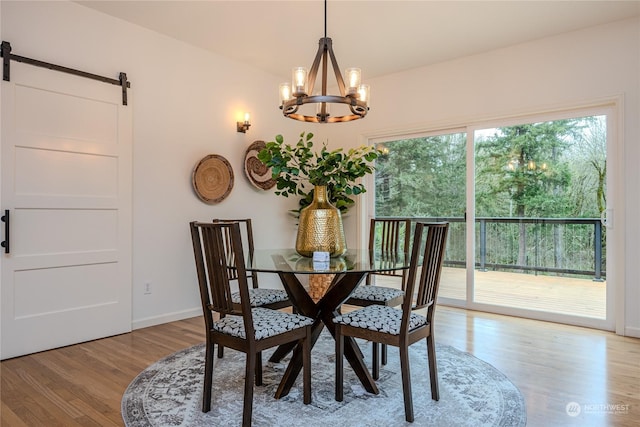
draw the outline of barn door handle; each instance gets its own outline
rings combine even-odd
[[[9,210],[5,210],[5,214],[1,217],[0,218],[1,221],[5,223],[5,240],[0,243],[0,246],[4,248],[4,252],[6,253],[10,253],[10,247],[9,243],[10,239],[10,212]]]

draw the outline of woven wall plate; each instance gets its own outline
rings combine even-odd
[[[201,200],[207,203],[218,203],[225,199],[230,193],[233,187],[234,181],[234,175],[231,165],[224,157],[214,154],[210,154],[201,159],[195,167],[192,176],[192,181],[193,187],[196,193]]]
[[[244,171],[246,176],[252,185],[259,189],[268,190],[276,185],[276,181],[272,177],[271,169],[266,167],[257,157],[258,153],[266,146],[265,142],[260,140],[256,140],[246,150],[244,162]]]

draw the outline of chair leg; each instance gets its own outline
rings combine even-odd
[[[251,351],[246,353],[245,387],[244,390],[243,415],[242,427],[250,427],[252,419],[252,410],[254,382],[252,379],[256,369],[256,353]]]
[[[218,348],[217,355],[218,358],[223,358],[224,347],[222,345],[218,344]],[[225,317],[225,314],[220,314],[220,319],[221,319]]]
[[[429,367],[432,399],[438,401],[439,399],[439,390],[437,368],[437,364],[435,348],[435,343],[433,335],[429,335],[426,339],[427,343],[427,347]]]
[[[382,365],[386,365],[387,363],[387,346],[386,344],[382,344],[381,347],[381,363]]]
[[[213,358],[214,346],[214,342],[207,340],[205,354],[205,366],[203,391],[202,412],[209,412],[211,407],[212,389]]]
[[[374,380],[378,380],[379,378],[380,365],[379,356],[380,352],[379,351],[379,344],[376,342],[372,342],[372,376]],[[384,344],[383,347],[384,349]]]
[[[257,386],[261,386],[263,385],[262,372],[262,354],[263,353],[259,352],[256,355],[255,376],[255,385]]]
[[[335,401],[343,401],[343,369],[344,347],[344,338],[341,332],[341,326],[337,324],[335,326],[335,379]]]
[[[409,351],[408,346],[400,346],[399,350],[400,354],[400,361],[402,378],[404,399],[405,409],[405,417],[407,422],[413,422],[414,420],[411,385],[409,361]]]
[[[307,330],[306,337],[302,340],[303,358],[303,400],[304,404],[310,404],[312,399],[311,394],[311,330],[310,326],[305,329]]]

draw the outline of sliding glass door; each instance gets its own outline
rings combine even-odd
[[[470,301],[479,304],[532,312],[549,313],[549,317],[539,314],[535,317],[551,318],[563,316],[593,319],[593,325],[603,325],[607,317],[606,262],[606,230],[601,220],[606,211],[607,115],[589,115],[547,121],[525,122],[509,126],[480,129],[474,131],[475,185],[475,273]]]
[[[373,140],[383,153],[377,162],[375,174],[375,198],[372,217],[410,217],[417,220],[450,222],[450,231],[439,297],[440,303],[482,310],[613,330],[611,291],[607,287],[607,165],[608,129],[611,125],[611,111],[604,109],[547,118],[513,121],[492,126],[470,126],[463,129]]]
[[[375,144],[384,153],[377,161],[375,175],[375,217],[410,217],[416,220],[435,221],[450,221],[450,229],[447,246],[447,261],[443,273],[440,291],[440,298],[450,299],[454,305],[466,300],[465,269],[467,256],[466,249],[466,222],[465,218],[466,178],[466,132],[455,131],[389,140]]]

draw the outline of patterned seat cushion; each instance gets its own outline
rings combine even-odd
[[[285,301],[289,298],[285,290],[261,288],[249,288],[250,305],[253,307],[260,307],[269,304]],[[239,291],[232,294],[232,302],[235,303],[240,304],[241,300]]]
[[[252,313],[255,332],[255,339],[259,340],[274,336],[287,331],[313,324],[313,319],[297,314],[292,314],[274,310],[259,307],[252,309]],[[232,336],[246,339],[246,335],[243,318],[240,316],[227,316],[220,320],[213,323],[213,329],[219,332]]]
[[[391,288],[371,285],[366,285],[362,286],[358,286],[349,298],[364,300],[380,302],[390,301],[398,297],[402,297],[404,294],[403,290]]]
[[[388,333],[394,335],[399,335],[402,315],[402,310],[387,306],[376,305],[373,305],[338,316],[333,319],[334,323],[362,328]],[[417,313],[412,313],[410,319],[409,330],[411,330],[427,324],[427,318]]]

